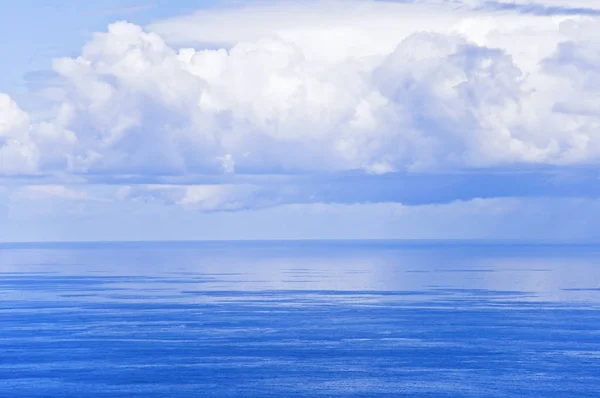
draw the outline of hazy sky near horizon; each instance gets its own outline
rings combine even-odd
[[[454,0],[382,1],[360,0],[304,1],[216,1],[24,0],[0,7],[0,173],[0,241],[247,239],[404,238],[599,240],[600,228],[595,221],[600,214],[600,0]]]

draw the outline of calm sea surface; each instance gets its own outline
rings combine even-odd
[[[325,397],[394,397],[600,397],[600,246],[570,245],[515,245],[486,243],[362,242],[248,243],[189,243],[0,245],[0,397]]]

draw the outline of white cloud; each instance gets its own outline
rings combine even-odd
[[[352,57],[376,56],[390,53],[401,40],[418,31],[448,32],[461,19],[473,14],[466,9],[460,10],[458,4],[430,4],[425,5],[389,2],[359,1],[309,1],[262,2],[200,10],[193,14],[157,22],[150,25],[148,29],[159,34],[173,45],[192,45],[199,46],[214,43],[227,47],[232,47],[240,43],[252,43],[267,37],[280,39],[298,46],[309,61],[340,62]]]
[[[0,175],[31,174],[38,172],[40,168],[47,170],[66,170],[69,163],[69,156],[77,141],[76,135],[72,132],[65,129],[56,122],[60,119],[60,112],[57,119],[48,122],[32,123],[28,114],[22,110],[18,106],[8,95],[0,93]]]
[[[598,196],[594,171],[580,175],[564,166],[600,163],[600,16],[600,1],[516,0],[511,2],[430,0],[411,3],[343,0],[335,1],[234,3],[142,27],[123,22],[111,24],[106,32],[95,34],[76,57],[55,59],[53,74],[34,102],[44,109],[21,108],[8,96],[0,93],[0,173],[7,188],[0,187],[0,213],[4,238],[27,237],[27,229],[56,237],[55,225],[73,240],[87,236],[97,237],[114,228],[114,219],[124,220],[118,238],[303,238],[588,238],[600,232],[590,221],[599,209],[598,200],[572,198]],[[500,166],[518,170],[524,164],[552,165],[564,181],[550,182],[553,173],[499,178],[487,173],[471,174],[463,169]],[[566,198],[535,199],[534,195]]]
[[[152,24],[149,32],[131,23],[113,23],[106,33],[97,33],[77,58],[61,58],[53,66],[62,79],[53,118],[33,123],[8,97],[0,101],[0,133],[4,138],[5,173],[57,170],[88,173],[156,175],[160,174],[333,172],[359,169],[376,175],[397,171],[496,166],[526,163],[551,164],[597,163],[600,159],[600,125],[598,35],[599,18],[567,15],[522,15],[516,12],[486,11],[486,2],[422,2],[411,4],[352,1],[343,2],[273,2],[208,9],[188,16]],[[207,43],[224,43],[225,48],[215,50],[179,48],[180,42],[198,47]],[[566,8],[566,2],[541,5]]]
[[[37,168],[38,156],[38,151],[30,136],[30,123],[28,115],[18,107],[18,106],[8,95],[0,93],[0,174],[24,174],[33,172]]]

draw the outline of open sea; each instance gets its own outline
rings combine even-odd
[[[600,397],[600,246],[453,242],[320,242],[93,243],[85,244],[0,244],[0,397],[484,397]]]

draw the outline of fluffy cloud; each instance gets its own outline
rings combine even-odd
[[[68,168],[70,157],[70,152],[78,141],[74,133],[65,129],[56,123],[57,119],[48,122],[32,123],[28,114],[22,110],[18,106],[8,95],[0,93],[0,175],[34,174],[40,170],[56,170],[63,171]]]
[[[18,106],[8,95],[0,93],[0,174],[8,174],[31,173],[37,168],[38,158],[38,151],[31,138],[30,133],[30,123],[28,115],[18,107]]]
[[[349,1],[347,9],[325,2],[263,4],[217,8],[151,25],[147,30],[123,21],[110,25],[107,32],[95,34],[78,57],[57,59],[53,65],[61,83],[54,90],[52,117],[34,121],[5,95],[0,96],[0,173],[67,172],[91,175],[149,175],[230,174],[363,171],[370,174],[525,164],[566,164],[597,163],[600,157],[599,47],[597,18],[569,14],[551,17],[491,11],[483,2],[454,3],[433,2],[418,4]],[[177,192],[175,202],[195,203],[200,208],[233,208],[248,201],[248,186],[202,187],[150,189],[153,195]],[[222,43],[223,49],[201,49],[209,43]]]

